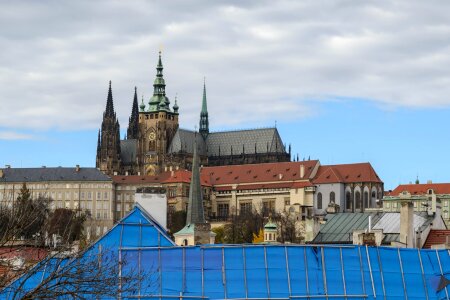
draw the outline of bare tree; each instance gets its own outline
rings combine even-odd
[[[119,294],[127,291],[134,292],[136,288],[135,282],[148,274],[128,269],[127,272],[122,272],[122,266],[126,264],[127,258],[120,254],[118,248],[104,249],[100,246],[96,247],[92,246],[82,250],[77,249],[72,242],[82,239],[82,228],[85,218],[80,212],[64,209],[49,210],[51,200],[42,198],[34,199],[24,183],[17,198],[0,202],[0,264],[4,257],[11,257],[11,251],[15,253],[27,247],[38,249],[44,248],[48,255],[40,261],[34,264],[25,264],[15,267],[12,272],[0,275],[0,299],[7,299],[89,299],[103,296],[115,298]],[[61,237],[58,244],[53,243],[52,235]]]

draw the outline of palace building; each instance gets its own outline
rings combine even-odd
[[[199,135],[193,131],[179,128],[179,107],[176,99],[172,107],[169,99],[166,95],[166,85],[163,76],[163,66],[160,52],[159,54],[153,95],[149,100],[147,106],[143,101],[138,105],[137,92],[135,88],[131,114],[129,121],[126,138],[120,140],[120,125],[114,108],[112,90],[110,82],[106,106],[98,136],[96,167],[106,174],[111,175],[127,174],[142,175],[156,175],[166,170],[191,169],[192,163],[194,139],[198,146],[200,164],[206,166],[215,166],[290,161],[291,149],[287,150],[276,128],[270,128],[215,132],[210,132],[207,106],[206,87],[204,83],[203,91],[202,106],[199,123]]]

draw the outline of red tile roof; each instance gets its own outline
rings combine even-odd
[[[450,183],[435,183],[433,184],[408,184],[400,185],[393,190],[390,194],[390,195],[395,196],[397,196],[404,191],[408,191],[410,194],[415,195],[422,195],[427,194],[429,189],[433,190],[435,194],[450,194]]]
[[[205,167],[201,170],[201,174],[209,178],[209,182],[213,185],[223,185],[249,183],[278,182],[309,180],[310,177],[314,169],[319,162],[316,160],[309,160],[311,161],[291,162],[267,163],[255,164],[209,167]],[[304,176],[300,178],[300,169],[303,164],[304,168]]]
[[[159,184],[174,183],[190,183],[191,177],[191,172],[186,170],[178,170],[174,171],[169,171],[161,173],[160,175],[152,176],[128,175],[124,176],[122,175],[116,176],[112,176],[113,183],[120,184],[122,183],[127,184],[156,184],[161,183]],[[203,186],[209,186],[210,184],[206,176],[201,176],[201,182]]]
[[[364,182],[383,183],[373,168],[370,163],[356,163],[354,164],[326,165],[320,166],[316,176],[313,180],[313,183],[317,184],[332,183],[347,183]]]
[[[429,233],[426,241],[423,247],[423,248],[427,249],[431,248],[432,245],[436,245],[445,244],[446,240],[446,238],[450,236],[450,230],[443,230],[431,229]]]

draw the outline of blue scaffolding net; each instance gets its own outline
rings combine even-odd
[[[141,207],[137,206],[133,211],[86,251],[84,256],[101,253],[102,249],[111,249],[110,253],[116,254],[117,259],[104,260],[117,265],[117,298],[128,299],[339,299],[449,299],[448,280],[450,276],[450,261],[449,250],[427,250],[381,247],[373,247],[346,245],[326,246],[291,245],[208,245],[188,247],[176,247],[163,230]],[[40,272],[33,276],[26,276],[18,279],[0,293],[1,298],[13,299],[12,295],[23,295],[32,290],[47,276]],[[125,290],[122,285],[126,279],[133,289]],[[111,298],[96,294],[95,298]],[[18,286],[23,290],[17,293]]]

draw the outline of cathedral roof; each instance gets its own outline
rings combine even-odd
[[[206,155],[206,145],[201,135],[195,135],[195,132],[188,130],[179,128],[176,132],[172,140],[167,153],[177,153],[181,152],[188,153],[193,153],[193,148],[194,150],[193,143],[195,138],[197,141],[199,155],[203,156]]]
[[[197,135],[197,142],[199,146],[199,155],[220,156],[247,154],[263,153],[272,152],[284,153],[286,152],[280,136],[276,128],[264,128],[262,129],[256,129],[231,131],[213,132],[208,134],[206,141]],[[193,153],[193,144],[195,132],[184,129],[178,129],[173,139],[169,148],[169,153],[176,153],[180,152]]]
[[[231,131],[213,132],[209,134],[207,139],[208,155],[211,156],[245,154],[265,153],[269,152],[274,153],[276,152],[281,153],[286,153],[280,136],[276,128],[264,128],[262,129],[256,129]]]

